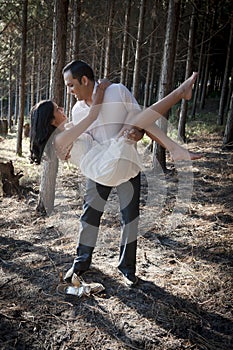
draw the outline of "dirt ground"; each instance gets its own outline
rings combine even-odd
[[[21,180],[21,194],[10,197],[2,197],[0,201],[0,320],[0,350],[18,349],[55,350],[91,349],[100,350],[140,349],[173,350],[233,350],[233,317],[232,308],[233,292],[232,285],[233,267],[232,263],[233,195],[233,152],[221,149],[222,136],[217,133],[203,134],[192,138],[188,145],[189,150],[203,151],[206,156],[190,165],[175,166],[168,161],[169,172],[165,175],[161,173],[154,174],[155,183],[151,174],[151,154],[145,154],[146,168],[142,180],[140,235],[138,239],[137,271],[140,281],[138,286],[130,289],[126,287],[117,271],[120,231],[118,206],[115,191],[111,196],[101,223],[99,238],[90,271],[84,275],[85,282],[101,282],[106,290],[100,294],[78,297],[61,295],[57,289],[61,277],[71,265],[75,252],[79,218],[82,211],[84,180],[77,170],[65,164],[59,171],[54,212],[48,217],[39,216],[35,210],[38,196],[40,167],[28,164],[28,139],[23,139],[24,157],[18,158],[15,154],[15,135],[11,134],[0,142],[0,158],[5,161],[12,159],[16,171],[22,170],[24,174]]]

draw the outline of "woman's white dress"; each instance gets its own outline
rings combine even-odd
[[[135,146],[135,142],[129,140],[122,136],[121,138],[107,140],[102,143],[93,140],[91,136],[87,133],[83,133],[74,143],[70,155],[70,161],[80,168],[81,172],[87,177],[98,183],[111,187],[120,185],[122,183],[127,181],[131,178],[135,177],[143,168],[140,156]]]

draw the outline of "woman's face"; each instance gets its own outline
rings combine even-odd
[[[58,127],[62,124],[67,121],[67,117],[65,116],[63,107],[59,107],[56,103],[53,103],[54,107],[54,113],[53,111],[54,118],[52,122],[51,121],[51,125],[56,126],[54,127]]]

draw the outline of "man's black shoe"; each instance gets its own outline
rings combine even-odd
[[[72,266],[66,273],[64,279],[65,282],[69,284],[73,283],[72,282],[72,277],[74,273],[78,276],[80,276],[86,271],[74,271],[74,267]]]
[[[119,270],[121,274],[123,277],[124,284],[128,287],[133,287],[137,285],[139,281],[137,276],[133,273],[127,272],[129,273],[124,273]]]

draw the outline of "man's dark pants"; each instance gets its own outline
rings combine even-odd
[[[80,274],[85,271],[88,270],[91,263],[93,250],[96,244],[101,217],[104,211],[104,207],[112,189],[112,187],[101,185],[89,179],[88,178],[86,188],[86,194],[84,198],[84,210],[80,222],[79,243],[77,247],[77,256],[74,261],[73,268],[73,272]],[[119,262],[118,269],[125,274],[135,274],[136,268],[136,254],[138,229],[140,190],[140,172],[137,176],[122,184],[116,187],[120,205],[121,217],[121,241]]]

